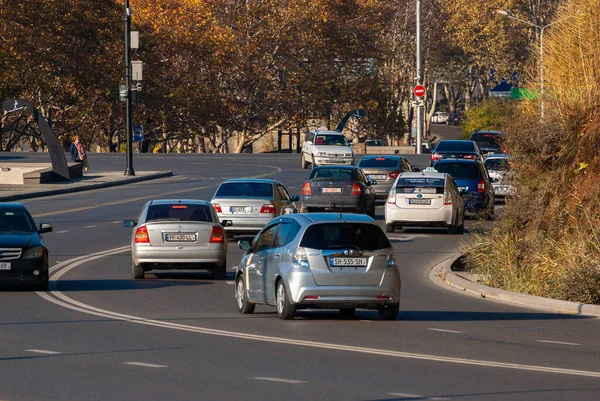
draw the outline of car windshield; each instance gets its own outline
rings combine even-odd
[[[176,204],[157,204],[149,206],[146,221],[174,220],[179,221],[210,222],[213,221],[212,213],[208,205],[186,204],[174,203]]]
[[[353,171],[350,169],[328,168],[317,168],[312,171],[309,177],[309,180],[339,180],[348,181],[353,180]]]
[[[348,146],[346,138],[342,135],[319,134],[315,137],[315,145],[325,145],[344,146]]]
[[[481,132],[483,133],[473,133],[471,136],[470,140],[474,141],[479,144],[484,145],[490,145],[499,146],[499,141],[501,141],[501,135],[499,134],[485,133]]]
[[[396,189],[398,194],[405,193],[416,193],[443,194],[445,187],[445,178],[417,177],[409,177],[407,178],[400,178],[397,183]]]
[[[359,161],[358,167],[365,168],[395,168],[399,167],[399,160],[391,158],[378,157],[376,158],[364,158]]]
[[[479,178],[479,172],[477,166],[473,163],[436,163],[435,168],[438,172],[447,173],[451,175],[455,180],[473,180]]]
[[[334,223],[319,223],[309,226],[306,230],[300,243],[300,247],[324,250],[353,248],[359,250],[370,251],[392,247],[390,242],[380,228],[374,224],[364,223],[354,223],[336,222]]]
[[[442,141],[438,143],[435,149],[436,152],[443,151],[472,151],[474,150],[472,141]]]
[[[488,170],[505,171],[509,169],[508,159],[492,158],[494,159],[486,159],[484,163],[486,167]]]
[[[0,208],[0,232],[25,232],[29,233],[37,231],[35,225],[29,214],[24,209],[10,208]]]
[[[273,186],[271,183],[249,182],[236,182],[234,183],[223,183],[219,188],[215,196],[218,197],[244,197],[267,198],[273,198]]]

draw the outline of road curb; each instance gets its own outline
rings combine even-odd
[[[0,202],[8,202],[42,197],[65,194],[72,193],[118,186],[145,181],[173,176],[173,172],[171,171],[162,172],[140,176],[136,176],[117,181],[105,182],[68,188],[52,189],[32,192],[14,195],[0,196]]]
[[[436,284],[442,286],[449,286],[457,290],[482,298],[500,301],[516,305],[545,310],[559,313],[594,316],[600,316],[600,305],[594,305],[547,298],[512,292],[487,286],[473,282],[458,276],[451,269],[452,264],[461,257],[461,253],[454,253],[452,256],[432,268],[429,274],[429,279]]]

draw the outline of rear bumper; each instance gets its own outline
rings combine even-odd
[[[219,219],[221,222],[230,221],[232,225],[227,225],[223,224],[227,233],[240,234],[252,233],[256,234],[257,233],[276,216],[273,214],[266,214],[263,216],[246,216],[228,215],[218,214]]]
[[[221,265],[225,264],[226,258],[226,243],[209,244],[201,249],[192,249],[189,247],[182,246],[183,249],[176,247],[154,247],[147,244],[132,244],[132,260],[136,265],[151,264],[176,265],[186,269],[185,264],[190,269],[192,265],[209,264],[217,264]]]
[[[385,223],[394,226],[394,225],[403,226],[448,226],[452,225],[452,217],[453,210],[451,205],[444,206],[438,209],[399,208],[395,205],[386,203],[385,212]]]
[[[304,211],[308,208],[320,208],[334,210],[359,209],[361,205],[361,196],[344,196],[334,197],[319,195],[302,195],[301,207]]]

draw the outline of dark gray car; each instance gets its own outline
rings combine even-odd
[[[376,199],[387,199],[389,190],[394,183],[397,177],[403,172],[419,171],[419,169],[413,168],[406,158],[400,156],[386,155],[374,156],[363,156],[357,165],[367,175],[367,179],[378,183],[373,186],[376,193]]]

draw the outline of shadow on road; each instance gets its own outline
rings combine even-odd
[[[114,279],[108,280],[61,280],[55,284],[55,288],[52,288],[52,283],[50,289],[63,292],[86,291],[110,291],[133,290],[141,290],[181,286],[196,286],[212,284],[214,281],[205,276],[203,281],[198,281],[196,277],[195,282],[190,279],[184,280],[175,280],[171,276],[169,280],[154,279],[134,280],[118,280]]]
[[[400,310],[400,320],[407,321],[512,321],[535,320],[558,320],[587,319],[594,318],[593,316],[571,315],[557,313],[529,312],[481,312],[459,311],[404,311]]]

